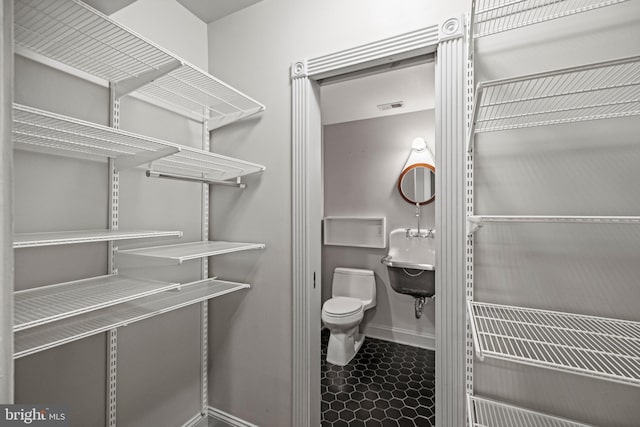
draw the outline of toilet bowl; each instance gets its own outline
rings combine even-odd
[[[375,279],[373,271],[369,270],[346,268],[337,267],[334,271],[332,286],[332,297],[323,304],[321,317],[325,325],[331,332],[327,350],[327,362],[341,366],[347,365],[353,358],[362,345],[365,337],[359,331],[359,326],[364,316],[364,311],[376,305]]]

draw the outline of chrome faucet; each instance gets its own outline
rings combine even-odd
[[[435,238],[435,229],[428,229],[423,233],[420,227],[420,204],[416,202],[416,206],[417,230],[413,233],[409,227],[405,229],[406,235],[405,233],[406,238],[420,237],[429,238]]]
[[[417,231],[413,232],[412,232],[410,228],[406,228],[405,231],[405,237],[408,238],[420,237],[425,238],[435,238],[435,229],[428,229],[424,230],[424,232],[418,229]]]

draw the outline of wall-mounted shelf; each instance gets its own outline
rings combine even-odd
[[[592,427],[588,425],[553,416],[507,404],[475,396],[467,395],[467,404],[469,427],[530,427],[534,426],[561,427]]]
[[[176,261],[179,263],[189,260],[235,252],[265,248],[265,245],[260,243],[247,243],[216,241],[204,241],[171,245],[167,245],[136,249],[122,250],[118,254],[132,255],[155,258]]]
[[[485,224],[498,223],[506,224],[509,223],[557,223],[580,224],[640,224],[640,216],[549,216],[543,215],[525,216],[489,215],[476,215],[467,217],[468,224],[467,229],[469,235]]]
[[[103,160],[114,157],[116,171],[153,162],[155,169],[188,174],[195,177],[208,177],[220,180],[229,180],[264,171],[264,166],[201,150],[112,128],[20,105],[14,104],[13,138],[16,148],[95,160]]]
[[[467,308],[477,356],[482,360],[485,356],[530,365],[554,369],[640,387],[640,322],[628,321],[542,310],[467,301]]]
[[[367,217],[345,216],[329,216],[324,218],[324,245],[377,248],[386,248],[387,244],[386,221],[386,217]]]
[[[149,41],[78,0],[54,0],[43,2],[24,0],[16,0],[14,8],[15,42],[17,51],[26,50],[115,84],[117,96],[122,96],[135,91],[136,95],[166,108],[206,117],[209,121],[210,129],[216,128],[264,110],[263,105],[182,59]]]
[[[472,6],[473,37],[477,38],[567,16],[623,2],[628,0],[474,0]]]
[[[162,282],[153,280],[132,278],[115,275],[109,275],[52,285],[14,292],[14,332],[19,331],[99,309],[176,288],[180,284]]]
[[[15,347],[14,358],[18,358],[61,345],[155,316],[170,311],[243,289],[251,287],[247,284],[222,281],[213,279],[207,279],[182,285],[179,290],[172,290],[109,307],[15,333]]]
[[[180,231],[134,231],[112,230],[86,230],[82,231],[43,232],[35,233],[18,233],[13,236],[13,248],[23,248],[60,245],[112,241],[134,239],[158,238],[171,237],[182,237],[183,233]]]
[[[565,123],[639,115],[640,111],[640,56],[626,58],[520,77],[491,81],[478,84],[473,112],[473,118],[470,137],[477,133]],[[472,148],[470,139],[469,150]]]

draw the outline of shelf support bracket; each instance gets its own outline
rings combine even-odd
[[[123,170],[139,166],[143,164],[152,162],[159,159],[178,153],[182,150],[178,147],[168,147],[155,151],[145,152],[137,154],[120,156],[116,158],[114,162],[115,166],[115,171],[119,172]]]
[[[265,106],[261,106],[251,109],[237,112],[237,113],[230,114],[220,118],[213,118],[209,117],[206,122],[208,122],[207,127],[208,133],[227,124],[233,122],[237,120],[244,119],[248,117],[261,112],[265,110]]]
[[[482,99],[483,91],[484,87],[483,87],[482,83],[479,83],[476,88],[472,109],[471,116],[471,121],[470,125],[468,129],[467,142],[467,152],[472,154],[474,147],[474,138],[476,130],[476,123],[478,116],[479,106]]]
[[[177,69],[183,65],[181,61],[175,60],[163,65],[156,69],[145,72],[138,75],[137,76],[122,80],[114,84],[115,88],[115,95],[117,99],[132,92]]]
[[[470,327],[472,332],[472,336],[477,357],[482,361],[484,361],[484,355],[482,349],[480,345],[478,333],[477,326],[475,322],[475,318],[473,313],[472,302],[471,300],[467,300],[466,304],[467,308],[467,314]]]
[[[483,226],[483,223],[472,220],[467,219],[466,224],[467,222],[467,235],[468,237],[472,236],[475,232]]]

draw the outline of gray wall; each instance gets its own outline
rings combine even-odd
[[[14,207],[16,232],[26,232],[105,228],[107,224],[107,169],[105,164],[94,163],[15,150],[15,194]],[[15,364],[15,403],[45,402],[69,405],[74,425],[97,425],[105,416],[105,369],[106,339],[101,335],[48,351],[18,359]],[[107,91],[20,57],[15,57],[15,96],[16,102],[105,124],[107,108],[98,108],[102,100],[107,105]],[[49,247],[15,250],[15,286],[16,290],[107,274],[107,255],[106,244],[88,244],[63,247]]]
[[[401,197],[397,189],[397,181],[410,153],[412,140],[420,135],[433,146],[435,135],[433,110],[418,112],[323,126],[324,216],[385,216],[387,221],[387,234],[397,228],[416,228],[415,206],[408,203]],[[433,301],[427,304],[421,319],[414,319],[414,298],[394,292],[390,286],[387,268],[379,262],[389,249],[361,248],[323,245],[322,256],[322,302],[331,297],[331,287],[333,271],[336,267],[364,268],[373,270],[376,276],[377,306],[367,311],[361,325],[367,335],[395,341],[433,347],[435,314]],[[435,228],[435,204],[431,203],[421,208],[421,228]]]
[[[209,70],[218,77],[251,95],[267,106],[266,112],[248,124],[237,124],[214,131],[212,150],[264,164],[268,167],[262,176],[248,180],[250,188],[240,193],[231,189],[214,188],[211,208],[213,237],[264,242],[268,247],[259,255],[226,256],[212,260],[212,272],[226,278],[247,281],[254,286],[248,294],[212,303],[211,330],[210,401],[212,406],[264,427],[291,427],[292,358],[291,200],[291,97],[290,66],[293,61],[326,54],[438,23],[467,10],[469,2],[463,0],[444,2],[413,0],[393,2],[377,0],[329,1],[268,0],[209,24]]]
[[[638,136],[640,132],[640,121],[635,117],[500,132],[483,135],[477,140],[475,154],[476,213],[481,214],[596,215],[636,215],[640,210],[640,199],[637,184],[640,180]],[[638,254],[640,250],[640,231],[637,226],[609,225],[488,225],[476,232],[475,273],[477,300],[639,321]],[[478,42],[477,80],[501,78],[640,54],[640,3],[628,2],[623,4],[483,39]],[[484,363],[476,361],[474,372],[476,391],[480,394],[595,425],[629,427],[637,425],[640,414],[638,388],[547,370],[488,360]]]
[[[118,329],[117,423],[122,426],[180,426],[200,411],[200,307],[195,305]],[[15,231],[22,232],[97,229],[108,226],[108,174],[106,164],[28,152],[15,151]],[[105,423],[106,359],[106,336],[102,334],[19,359],[16,363],[16,403],[58,403],[70,406],[72,426],[99,426]],[[124,171],[120,175],[120,199],[119,220],[121,229],[184,230],[183,242],[200,240],[201,208],[201,190],[197,184],[147,179],[142,169]],[[108,90],[17,55],[15,90],[16,102],[102,124],[108,124]],[[15,250],[16,290],[107,274],[107,243],[86,244]],[[201,143],[200,125],[162,109],[128,98],[121,103],[121,128],[186,145],[199,147]],[[183,282],[199,280],[201,263],[193,260],[180,266],[117,257],[119,274]],[[180,36],[166,34],[166,25],[156,21],[158,32],[178,44],[206,46],[206,38],[190,39],[186,31]],[[174,239],[122,242],[120,248],[178,242]],[[148,8],[131,19],[148,19],[153,11]],[[180,16],[172,9],[175,30],[181,25]],[[183,9],[184,16],[204,28],[203,24]],[[147,3],[147,7],[163,12],[162,4]]]

